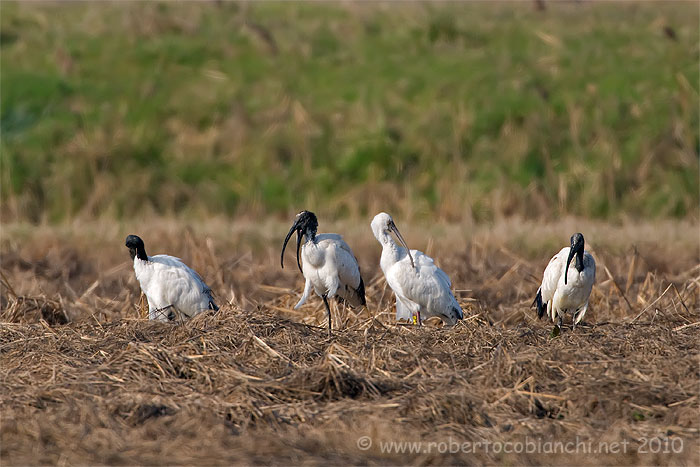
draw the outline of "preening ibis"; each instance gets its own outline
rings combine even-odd
[[[417,315],[418,323],[429,317],[438,316],[446,325],[453,325],[464,316],[462,310],[450,289],[452,284],[446,273],[436,266],[432,258],[419,251],[409,249],[390,215],[383,212],[376,215],[371,223],[372,231],[382,247],[380,265],[388,284],[396,295],[396,320],[405,319],[411,321],[413,315]],[[391,237],[391,231],[395,234],[402,246],[397,245]]]
[[[572,313],[573,327],[577,325],[583,318],[587,310],[589,298],[595,279],[596,262],[591,254],[583,250],[585,246],[584,236],[580,233],[576,233],[570,237],[571,246],[562,248],[557,254],[552,257],[543,274],[543,279],[533,303],[537,308],[538,317],[542,318],[546,310],[553,322],[557,322],[557,326],[561,329],[564,313]],[[576,261],[571,264],[573,257]]]
[[[315,214],[309,211],[301,211],[296,217],[284,241],[281,256],[281,265],[283,269],[284,252],[287,244],[294,231],[297,235],[296,257],[298,266],[305,279],[305,285],[303,295],[293,309],[297,309],[305,303],[312,289],[322,298],[328,314],[328,322],[329,336],[332,328],[330,307],[327,300],[335,296],[354,307],[366,305],[364,285],[358,263],[351,249],[343,239],[341,235],[330,233],[317,234],[318,222]],[[304,235],[307,240],[301,245]]]
[[[209,309],[219,310],[213,299],[211,290],[198,274],[182,262],[179,258],[167,255],[147,256],[143,239],[135,235],[128,235],[125,243],[130,252],[136,276],[147,299],[149,307],[149,320],[170,321],[187,317],[192,317],[202,311]]]

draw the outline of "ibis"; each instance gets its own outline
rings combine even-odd
[[[403,319],[411,321],[415,315],[419,326],[427,318],[437,315],[446,325],[453,325],[463,317],[463,311],[451,291],[451,281],[445,272],[438,268],[431,257],[417,250],[410,250],[390,215],[382,212],[375,216],[371,223],[372,231],[382,247],[380,266],[388,283],[396,297],[396,321]],[[397,245],[391,235],[393,231],[402,246]]]
[[[134,270],[143,292],[146,295],[149,307],[149,320],[170,321],[191,317],[207,309],[218,310],[213,298],[211,289],[195,271],[182,262],[179,258],[167,255],[147,256],[143,239],[135,235],[128,235],[125,242],[133,261]]]
[[[582,320],[587,310],[589,298],[595,279],[596,264],[592,255],[584,250],[585,246],[584,236],[580,233],[575,233],[570,240],[571,246],[563,248],[551,258],[544,272],[542,282],[537,292],[533,305],[537,306],[538,317],[542,318],[546,311],[552,320],[560,329],[565,313],[572,313],[573,328]]]
[[[328,331],[330,336],[332,327],[331,320],[331,311],[329,306],[328,299],[334,296],[353,307],[366,306],[364,284],[358,263],[352,251],[340,234],[326,233],[317,234],[318,222],[314,213],[309,211],[301,211],[295,218],[294,222],[284,240],[281,255],[281,265],[284,269],[284,251],[292,235],[296,232],[297,236],[296,255],[297,264],[305,279],[304,293],[293,309],[301,307],[307,300],[312,289],[322,298],[328,315]],[[301,245],[305,236],[305,242]]]

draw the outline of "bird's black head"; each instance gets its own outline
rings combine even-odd
[[[135,235],[127,235],[125,245],[129,249],[132,260],[136,257],[147,262],[148,258],[145,251],[145,246],[143,240],[139,237]]]
[[[575,267],[580,273],[583,269],[583,257],[585,245],[584,235],[580,233],[576,233],[571,236],[571,245],[566,265],[565,272],[564,282],[567,283],[568,270],[571,260],[576,256],[576,260]]]
[[[308,239],[313,240],[317,232],[318,222],[314,213],[305,210],[298,213],[293,224],[285,238],[281,254],[281,266],[284,267],[283,264],[284,252],[287,244],[292,234],[295,232],[297,233],[297,240],[296,257],[299,270],[303,272],[301,267],[299,258],[301,241],[302,236],[306,235]]]
[[[576,233],[571,236],[570,242],[571,240],[571,248],[583,251],[585,243],[583,234],[581,233]]]

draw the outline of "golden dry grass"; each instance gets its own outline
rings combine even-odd
[[[433,255],[452,278],[466,318],[454,328],[397,326],[392,321],[393,301],[378,268],[379,247],[365,224],[320,225],[320,230],[343,232],[359,258],[367,286],[368,309],[356,312],[336,308],[334,337],[326,336],[323,304],[315,297],[300,311],[291,310],[302,289],[297,268],[279,269],[279,246],[288,226],[271,220],[237,226],[218,220],[203,228],[160,219],[143,226],[94,223],[31,229],[22,225],[4,226],[2,240],[2,311],[0,316],[1,456],[3,464],[424,464],[699,464],[698,354],[700,262],[696,222],[630,223],[618,226],[567,218],[545,226],[511,219],[491,226],[469,225],[401,226],[408,243]],[[123,240],[126,233],[140,233],[150,254],[166,252],[182,257],[204,276],[217,293],[222,310],[204,314],[180,326],[142,320],[144,309]],[[598,261],[598,276],[585,326],[552,339],[550,322],[538,321],[529,307],[546,262],[575,229],[583,231]],[[624,453],[506,453],[480,448],[473,452],[443,453],[429,442],[449,441],[455,443],[486,441],[494,443],[553,442],[629,443]],[[424,442],[419,453],[382,453],[381,442]],[[374,441],[370,450],[358,450],[357,440],[368,435]],[[662,453],[642,453],[656,448],[658,437]]]

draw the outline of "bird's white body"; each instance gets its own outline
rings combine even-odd
[[[303,295],[294,308],[297,309],[305,303],[312,289],[321,297],[325,295],[328,299],[336,295],[352,306],[363,305],[364,295],[360,297],[359,292],[361,280],[360,270],[356,259],[347,243],[343,240],[341,235],[329,233],[315,235],[313,240],[309,239],[302,245],[300,254],[302,265],[302,272],[305,279],[305,285]]]
[[[396,315],[397,321],[403,319],[410,321],[414,315],[420,315],[421,321],[433,316],[440,317],[445,324],[453,325],[459,320],[463,318],[463,311],[451,291],[451,282],[446,273],[436,266],[432,258],[417,250],[410,250],[413,261],[412,265],[406,248],[396,244],[386,228],[387,222],[391,219],[388,214],[380,213],[374,219],[371,224],[374,235],[382,246],[380,265],[388,284],[394,292],[396,297]]]
[[[217,309],[212,297],[211,290],[197,273],[178,258],[167,255],[148,256],[147,261],[138,258],[138,256],[134,258],[134,269],[142,290],[147,298],[149,309],[149,319],[164,321],[168,321],[168,316],[177,316],[192,317],[199,313],[208,309]]]
[[[564,281],[564,271],[571,247],[564,247],[555,255],[551,259],[543,274],[543,279],[540,290],[542,302],[547,304],[547,313],[554,323],[568,312],[573,314],[573,321],[576,325],[582,320],[587,310],[589,299],[595,279],[595,272],[596,268],[595,261],[590,253],[584,251],[583,258],[583,269],[579,272],[572,260],[567,271],[566,285]]]

